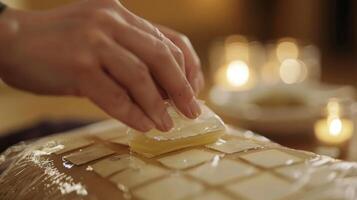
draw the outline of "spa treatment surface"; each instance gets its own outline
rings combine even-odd
[[[163,200],[167,199],[180,200],[218,199],[271,200],[314,199],[355,199],[355,194],[348,191],[355,191],[357,187],[354,183],[357,177],[357,164],[341,161],[307,152],[295,150],[283,147],[249,131],[230,128],[214,129],[220,131],[220,137],[213,140],[207,140],[202,144],[187,140],[169,151],[156,151],[154,155],[148,156],[129,147],[129,143],[133,142],[128,128],[114,120],[108,120],[79,129],[30,142],[21,143],[10,148],[1,155],[0,198],[5,200],[20,199],[92,199],[109,200],[113,199]],[[192,137],[204,137],[210,134],[211,125],[219,121],[205,119],[199,126],[188,123],[187,127],[194,126],[193,130],[203,130],[201,125],[205,123],[206,128],[204,134],[184,134],[186,139]],[[180,137],[173,139],[168,133],[169,140],[163,138],[163,142],[174,141],[163,145],[173,145]],[[217,123],[215,127],[224,127],[223,123]],[[151,138],[147,134],[138,137]],[[156,147],[146,146],[147,150]],[[182,128],[189,133],[188,129]]]

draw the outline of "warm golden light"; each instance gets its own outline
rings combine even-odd
[[[315,124],[314,128],[315,130],[315,134],[318,140],[324,143],[331,145],[338,145],[342,144],[346,142],[352,137],[354,128],[353,123],[352,121],[347,119],[336,118],[331,120],[325,119],[318,120]]]
[[[338,116],[340,115],[340,111],[341,109],[337,99],[333,99],[329,100],[329,101],[327,105],[327,110],[326,110],[329,116]]]
[[[284,61],[283,60],[291,58],[292,59],[297,59],[299,54],[299,50],[297,45],[295,41],[291,39],[287,40],[287,39],[278,44],[276,51],[277,56],[280,62]]]
[[[228,66],[226,74],[228,82],[233,86],[238,87],[243,85],[247,83],[249,79],[249,75],[250,75],[249,69],[246,63],[242,61],[232,61]]]
[[[279,70],[279,74],[282,81],[287,84],[291,84],[301,82],[306,79],[307,75],[307,71],[306,67],[303,62],[300,61],[296,59],[285,59],[281,64]]]
[[[225,89],[235,91],[246,90],[252,88],[255,84],[256,79],[254,75],[254,70],[251,69],[244,61],[240,60],[235,60],[223,66],[222,66],[216,71],[215,76],[215,83],[221,87]]]
[[[331,145],[340,145],[344,143],[349,140],[352,136],[354,131],[354,125],[352,120],[340,117],[340,105],[338,101],[333,99],[328,102],[326,109],[327,113],[327,118],[319,120],[315,123],[314,130],[315,128],[315,134],[319,141]]]
[[[341,134],[342,128],[342,123],[341,119],[337,118],[335,118],[331,120],[329,124],[329,132],[332,134],[330,135],[337,136],[340,134]]]
[[[233,35],[228,37],[227,37],[225,41],[225,56],[226,62],[230,62],[236,60],[241,60],[245,62],[248,62],[249,58],[249,45],[248,40],[243,36],[237,35]]]
[[[265,63],[261,69],[262,80],[267,83],[272,84],[274,84],[280,81],[281,79],[279,74],[279,70],[280,64],[277,60],[272,60],[265,62]]]

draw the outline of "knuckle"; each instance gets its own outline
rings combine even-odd
[[[139,66],[141,67],[138,67],[135,73],[136,73],[134,77],[135,77],[133,81],[139,83],[139,84],[146,83],[148,82],[150,77],[148,69],[144,66]],[[141,65],[140,63],[139,65]]]
[[[83,75],[84,76],[92,75],[95,70],[97,67],[95,59],[91,55],[90,53],[79,53],[74,56],[73,61],[75,67],[73,69],[75,73],[81,76]]]
[[[175,55],[181,58],[185,57],[184,56],[183,52],[180,48],[176,47],[175,47],[173,51]]]
[[[146,28],[151,34],[157,38],[162,41],[166,38],[164,34],[156,27],[150,22],[145,19],[141,18],[138,19],[140,24],[144,27],[146,27]]]
[[[174,56],[178,62],[178,63],[181,67],[184,63],[184,55],[181,49],[180,49],[176,47],[172,50],[172,52]]]
[[[179,35],[177,36],[179,41],[181,41],[185,44],[191,44],[191,42],[189,38],[185,35],[181,34],[177,34]]]
[[[149,71],[149,70],[147,66],[140,60],[136,58],[133,58],[132,64],[134,68],[138,70],[145,71],[147,74]]]
[[[155,50],[156,48],[155,54],[156,55],[154,55],[156,59],[160,59],[159,60],[164,58],[167,57],[170,51],[169,48],[164,42],[157,40],[154,45],[155,45]]]
[[[74,61],[75,65],[76,65],[80,72],[91,72],[92,69],[96,67],[95,64],[95,60],[94,62],[93,57],[85,53],[81,53],[76,56],[75,55]]]
[[[92,12],[91,15],[91,19],[95,22],[100,23],[98,24],[106,23],[112,19],[113,17],[113,16],[110,10],[106,9],[99,9],[97,10]]]
[[[106,44],[106,40],[105,35],[100,29],[96,28],[87,28],[84,34],[86,39],[89,44],[90,45],[96,47],[101,47],[105,45]]]
[[[180,33],[176,33],[178,34],[173,35],[171,39],[172,39],[175,44],[178,43],[185,44],[189,44],[191,43],[189,39],[186,35]]]
[[[91,26],[89,26],[83,29],[83,33],[85,37],[88,41],[96,40],[98,39],[100,34],[100,30],[98,28]]]

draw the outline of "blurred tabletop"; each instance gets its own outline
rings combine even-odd
[[[10,88],[4,84],[0,83],[0,123],[1,121],[0,130],[0,136],[12,132],[33,126],[33,125],[42,121],[50,121],[73,120],[77,121],[81,120],[86,121],[93,121],[108,118],[106,114],[86,99],[72,97],[40,96]]]

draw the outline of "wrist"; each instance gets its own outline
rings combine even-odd
[[[11,50],[17,36],[19,28],[19,21],[17,17],[17,11],[8,7],[6,7],[0,14],[0,78],[6,69],[8,64],[7,60],[11,54]]]

